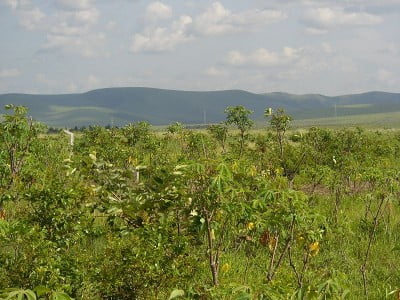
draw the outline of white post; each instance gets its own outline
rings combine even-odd
[[[70,145],[73,146],[74,144],[74,133],[73,133],[66,129],[62,130],[67,134],[70,135]]]
[[[135,183],[137,183],[138,184],[140,180],[140,173],[138,169],[137,168],[134,172],[135,178]]]

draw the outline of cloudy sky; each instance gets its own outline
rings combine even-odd
[[[400,0],[248,0],[212,1],[204,0],[182,1],[171,0],[159,1],[129,0],[0,0],[0,93],[16,92],[37,93],[75,93],[103,87],[126,86],[144,86],[173,89],[196,90],[242,89],[254,92],[281,91],[295,93],[319,93],[329,95],[363,92],[373,90],[400,92]]]

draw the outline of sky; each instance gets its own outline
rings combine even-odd
[[[315,93],[327,95],[339,95],[377,90],[381,91],[400,92],[400,0],[241,0],[219,1],[197,0],[193,1],[93,0],[0,0],[0,93],[33,93],[40,94],[77,93],[105,87],[138,86],[184,90],[214,90],[241,89],[257,93],[284,92],[299,94]]]

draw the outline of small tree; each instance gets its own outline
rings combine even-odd
[[[123,128],[123,133],[127,139],[128,143],[130,146],[134,146],[139,141],[148,139],[148,138],[150,134],[150,125],[148,122],[144,121],[139,121],[141,122],[131,123],[127,125]]]
[[[285,109],[280,108],[274,113],[273,114],[271,109],[266,109],[264,115],[267,118],[271,116],[270,124],[271,126],[276,132],[277,141],[279,146],[279,152],[281,160],[283,160],[284,152],[283,148],[284,136],[286,132],[289,127],[292,117],[286,114],[284,110]]]
[[[246,132],[253,127],[254,123],[249,117],[253,112],[252,111],[247,109],[243,106],[238,106],[232,107],[230,106],[226,108],[225,112],[227,116],[226,124],[236,126],[237,128],[240,132],[240,156],[242,155],[245,137],[246,137]]]
[[[212,124],[214,125],[210,125],[207,129],[212,137],[213,137],[221,144],[222,148],[222,149],[225,153],[225,143],[227,138],[228,130],[226,124]]]
[[[14,113],[10,115],[4,115],[4,119],[0,124],[0,141],[3,145],[8,157],[9,168],[11,176],[11,183],[20,171],[30,150],[30,147],[33,141],[38,135],[42,126],[38,123],[33,122],[32,118],[27,118],[27,108],[23,106],[15,106],[11,104],[5,106],[5,110],[13,110]]]
[[[167,127],[167,132],[171,134],[176,134],[181,133],[184,129],[185,127],[180,122],[176,122],[171,124]]]

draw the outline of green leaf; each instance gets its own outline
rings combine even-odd
[[[183,297],[185,294],[186,293],[182,290],[176,289],[172,291],[169,298],[168,299],[168,300],[175,299],[179,297]]]
[[[13,299],[24,300],[25,298],[28,300],[36,300],[36,294],[31,290],[16,289],[12,288],[13,289],[7,289],[3,291],[6,297],[5,300],[9,300]]]
[[[54,300],[72,300],[72,298],[65,293],[63,292],[56,292],[56,291],[52,293],[51,299]]]
[[[37,298],[36,299],[36,294],[31,290],[25,290],[25,296],[26,296],[28,300],[36,300]]]
[[[1,220],[0,218],[0,233],[2,234],[6,234],[8,232],[9,228],[9,223],[5,220]]]
[[[43,296],[47,294],[52,291],[50,289],[44,286],[38,286],[33,289],[33,290],[37,295],[39,297]]]
[[[189,166],[187,165],[177,165],[176,167],[175,165],[175,170],[185,169]]]
[[[157,184],[163,184],[164,182],[164,180],[160,177],[156,176],[155,175],[154,180]]]
[[[106,211],[108,212],[106,213],[113,215],[118,215],[122,213],[124,211],[120,208],[116,207],[112,207]]]
[[[236,298],[235,296],[235,300],[249,300],[253,299],[252,295],[246,292],[241,292]]]

